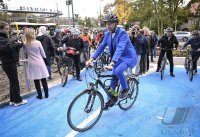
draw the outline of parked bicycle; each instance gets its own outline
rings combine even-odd
[[[95,80],[95,82],[89,82],[89,86],[88,88],[84,90],[73,99],[69,106],[67,113],[67,120],[69,125],[73,130],[81,132],[91,129],[98,121],[102,115],[104,103],[104,98],[102,94],[99,90],[99,86],[102,87],[103,91],[108,95],[109,95],[108,88],[109,90],[109,86],[106,85],[106,81],[107,81],[117,77],[113,75],[105,75],[101,74],[104,70],[102,66],[98,67],[94,65],[95,66],[89,67],[85,70],[87,74],[87,71],[91,78]],[[118,99],[115,105],[117,105],[123,110],[127,110],[131,108],[135,102],[137,98],[138,94],[138,86],[139,84],[138,77],[134,77],[126,75],[127,80],[129,88],[129,90],[126,97],[122,99]],[[119,82],[118,85],[115,92],[119,93],[121,88]],[[96,74],[97,78],[96,79],[94,78],[96,77],[91,74]],[[91,68],[92,72],[89,68]],[[87,76],[86,79],[87,81]]]

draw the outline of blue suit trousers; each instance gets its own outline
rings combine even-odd
[[[120,60],[113,66],[113,75],[116,75],[118,79],[112,79],[110,85],[111,88],[115,89],[117,85],[119,79],[122,89],[128,89],[128,86],[125,75],[124,76],[124,72],[128,67],[128,65],[124,62]]]

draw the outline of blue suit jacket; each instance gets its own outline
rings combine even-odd
[[[113,57],[112,56],[112,61],[118,62],[118,60],[121,60],[126,63],[129,67],[133,68],[137,62],[137,55],[134,47],[133,46],[127,33],[125,30],[119,27],[117,27],[115,32],[114,41],[114,47],[115,51]],[[96,52],[94,53],[93,58],[96,59],[102,52],[107,45],[109,48],[110,53],[112,52],[111,43],[111,34],[110,32],[106,32],[104,38],[102,42],[99,46]]]

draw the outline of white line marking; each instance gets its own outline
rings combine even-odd
[[[89,123],[96,117],[97,117],[98,113],[99,115],[100,108],[98,108],[95,112],[86,119],[81,123],[77,126],[80,128],[83,128],[84,127]],[[80,132],[76,131],[72,130],[72,131],[65,136],[66,137],[73,137],[75,136]]]

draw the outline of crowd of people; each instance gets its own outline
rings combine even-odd
[[[108,69],[112,69],[112,73],[117,76],[118,79],[114,79],[111,82],[109,92],[114,93],[118,80],[121,84],[122,90],[119,95],[114,94],[110,94],[109,99],[104,106],[106,110],[109,106],[113,106],[116,101],[117,96],[124,98],[129,90],[127,84],[125,76],[123,72],[126,71],[130,74],[139,75],[145,74],[149,69],[149,63],[154,61],[154,57],[156,57],[156,49],[160,49],[160,52],[156,71],[159,72],[161,61],[166,51],[170,66],[170,76],[175,77],[173,69],[173,54],[172,50],[177,50],[179,43],[177,39],[173,34],[173,28],[166,28],[166,34],[160,38],[152,31],[150,31],[147,26],[142,28],[138,25],[133,26],[127,31],[120,27],[118,27],[118,18],[114,13],[110,13],[105,16],[104,21],[107,27],[97,30],[91,31],[86,27],[83,28],[82,32],[76,28],[66,28],[62,30],[60,28],[56,28],[52,36],[47,33],[46,27],[42,26],[39,29],[38,35],[33,28],[25,28],[21,36],[21,40],[17,39],[9,39],[9,24],[0,20],[0,59],[2,63],[2,67],[8,77],[10,84],[10,105],[19,106],[27,103],[28,101],[24,99],[20,96],[20,90],[17,69],[17,63],[19,60],[19,54],[20,48],[24,49],[28,60],[28,79],[33,80],[38,94],[37,96],[38,100],[43,98],[40,83],[41,81],[46,99],[49,97],[49,92],[47,80],[52,80],[51,69],[52,62],[52,57],[56,55],[61,56],[67,56],[73,59],[75,64],[77,81],[82,81],[80,74],[80,55],[83,51],[87,53],[87,60],[86,65],[90,65],[104,50],[108,46],[111,62],[106,68]],[[188,45],[190,44],[192,49],[196,51],[200,51],[200,39],[198,31],[192,31],[192,38],[185,43],[181,49],[182,50]],[[193,59],[194,71],[197,72],[197,61],[200,55],[195,52],[192,57]],[[92,54],[92,48],[95,52]]]

